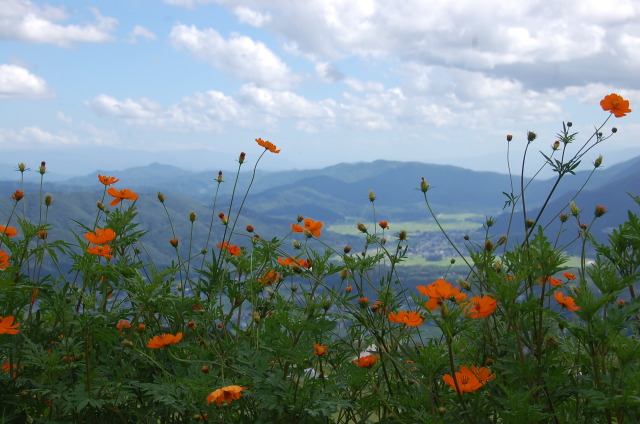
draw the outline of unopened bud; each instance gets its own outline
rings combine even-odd
[[[218,174],[218,176],[216,180],[219,183],[223,182],[223,174],[221,170],[220,170]]]
[[[471,286],[469,282],[465,280],[461,279],[457,281],[459,282],[458,283],[463,290],[469,291],[471,288]]]
[[[572,216],[577,217],[578,217],[579,213],[579,210],[576,204],[572,201],[570,203],[570,212]]]
[[[246,154],[245,152],[241,152],[239,157],[238,162],[241,164],[243,164],[245,160]]]
[[[51,205],[52,201],[52,196],[49,194],[48,193],[45,197],[44,203],[47,207]]]
[[[508,142],[512,141],[513,137],[511,134],[508,134],[506,137],[506,138]]]
[[[46,162],[42,161],[40,166],[39,168],[39,172],[42,176],[43,175],[46,173]]]
[[[627,303],[623,300],[618,300],[617,304],[618,306],[618,308],[623,308],[626,304]]]
[[[175,248],[177,248],[179,243],[179,239],[178,238],[174,238],[170,240],[169,239],[170,244]]]
[[[370,189],[369,191],[368,198],[370,202],[374,202],[376,199],[376,197],[373,191]]]
[[[201,372],[206,374],[207,373],[208,373],[210,369],[209,370],[209,366],[205,366],[207,365],[201,367]]]
[[[345,254],[348,254],[351,250],[351,246],[347,245],[346,245],[343,250]]]
[[[24,172],[26,169],[26,164],[21,162],[21,163],[18,164],[18,169],[20,172]]]
[[[357,229],[363,233],[367,233],[367,229],[365,225],[362,223],[357,223]]]
[[[490,217],[486,219],[486,225],[488,228],[493,226],[495,223],[495,222],[494,218]]]
[[[554,151],[559,149],[560,145],[560,141],[555,141],[552,146],[552,148]]]
[[[296,240],[294,241],[293,242],[293,247],[298,250],[301,248],[301,244]]]
[[[158,200],[162,203],[166,202],[165,201],[165,197],[163,193],[159,191],[158,190],[157,196]]]
[[[498,245],[503,245],[505,244],[507,240],[507,236],[505,235],[504,235],[500,237],[498,241]]]
[[[190,211],[189,218],[190,222],[194,222],[196,219],[196,213],[192,211],[191,213]]]
[[[463,237],[463,238],[465,241],[469,241],[470,238],[468,234],[467,236],[466,233]]]
[[[571,121],[570,121],[566,124],[568,128],[569,126],[569,128],[573,126],[571,125],[573,125]]]
[[[103,203],[101,202],[97,202],[96,205],[99,210],[104,211],[105,207]]]
[[[254,229],[255,228],[251,225],[247,225],[246,230],[249,233],[253,233]]]
[[[348,270],[346,268],[341,270],[341,279],[343,280],[347,278],[349,273],[348,274]]]
[[[398,233],[398,239],[402,241],[408,240],[407,239],[407,232],[403,230]]]
[[[537,134],[535,132],[529,131],[527,133],[527,138],[528,142],[531,142],[535,140],[537,136]]]
[[[350,285],[345,288],[345,292],[348,294],[352,292],[352,286]]]
[[[487,239],[485,242],[485,250],[490,252],[493,251],[493,246],[494,248],[493,242],[491,240]]]
[[[360,297],[358,301],[358,305],[359,304],[361,308],[365,308],[367,307],[369,303],[369,299],[366,297]]]
[[[601,154],[599,157],[595,159],[594,163],[594,167],[596,168],[600,167],[602,163],[603,157]]]
[[[599,217],[603,216],[606,212],[606,207],[599,205],[597,206],[596,207],[594,213],[595,217]]]
[[[525,223],[526,228],[531,228],[535,225],[535,221],[532,219],[527,219]]]
[[[618,131],[616,127],[613,127],[611,130],[612,133],[617,133],[617,131]]]
[[[561,222],[563,223],[567,221],[568,219],[568,215],[566,214],[560,214],[559,217]]]
[[[430,184],[426,181],[424,177],[421,180],[420,186],[420,190],[424,193],[425,193],[429,190],[430,186]]]

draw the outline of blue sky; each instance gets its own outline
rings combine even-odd
[[[597,104],[604,95],[615,92],[630,100],[633,110],[640,99],[640,1],[570,0],[552,4],[545,0],[498,1],[450,0],[194,0],[64,1],[0,0],[0,165],[27,162],[33,169],[44,159],[53,173],[73,175],[158,162],[199,170],[231,168],[239,152],[246,151],[250,159],[261,153],[253,141],[257,136],[275,143],[283,152],[265,162],[265,169],[316,168],[339,163],[382,159],[451,164],[473,169],[506,172],[505,134],[513,134],[512,151],[515,158],[524,145],[527,129],[539,133],[537,150],[548,150],[563,121],[571,121],[584,137],[608,116]],[[593,151],[613,163],[639,155],[640,123],[636,112],[606,124],[620,128],[617,135]]]

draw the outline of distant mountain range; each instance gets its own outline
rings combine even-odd
[[[491,172],[479,172],[453,166],[379,160],[371,163],[345,163],[317,170],[257,171],[238,228],[250,223],[265,237],[283,236],[299,214],[329,224],[371,222],[373,216],[368,194],[371,188],[377,197],[375,204],[376,217],[390,222],[409,221],[428,222],[430,218],[419,186],[422,176],[430,183],[429,202],[436,213],[473,213],[496,217],[497,223],[493,230],[497,235],[505,231],[507,219],[502,213],[506,197],[502,192],[510,192],[510,179],[508,175]],[[104,189],[97,179],[97,174],[112,175],[120,179],[116,186],[121,189],[128,188],[140,194],[138,219],[142,228],[162,232],[152,239],[151,247],[161,258],[172,254],[167,241],[172,238],[165,212],[156,197],[157,190],[166,194],[166,204],[178,232],[186,237],[189,231],[188,213],[194,210],[199,216],[195,229],[194,245],[199,250],[204,243],[212,213],[227,212],[232,192],[236,189],[232,219],[252,178],[252,168],[243,166],[235,186],[235,172],[224,170],[224,182],[220,184],[216,210],[212,211],[213,199],[217,186],[218,170],[195,172],[157,163],[142,167],[135,167],[119,171],[99,170],[84,177],[67,178],[61,181],[44,176],[43,190],[55,198],[48,217],[54,228],[65,230],[75,226],[69,218],[91,224]],[[586,187],[575,200],[590,220],[596,205],[605,205],[609,211],[594,225],[594,231],[604,237],[608,231],[625,220],[629,209],[639,212],[637,206],[625,192],[640,194],[640,156],[625,162],[596,170]],[[552,216],[563,210],[591,173],[590,169],[564,178],[551,199],[541,223],[548,223]],[[526,204],[533,216],[554,183],[553,179],[531,181],[527,190]],[[0,193],[5,200],[0,201],[0,225],[7,216],[12,205],[7,196],[20,187],[18,172],[12,172],[12,181],[7,178],[0,179]],[[36,218],[35,200],[39,192],[39,175],[34,179],[33,170],[25,187],[29,215]],[[327,233],[328,241],[349,242],[344,236]],[[518,217],[513,235],[518,237],[522,222]],[[519,180],[514,177],[515,191],[518,192]],[[219,221],[213,223],[219,231]]]

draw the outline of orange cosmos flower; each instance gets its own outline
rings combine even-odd
[[[9,261],[10,257],[4,250],[0,250],[0,269],[5,269],[10,266]]]
[[[325,345],[320,345],[316,343],[315,345],[314,343],[314,354],[320,356],[326,354],[327,350],[327,346]]]
[[[382,229],[389,229],[389,226],[387,221],[383,220],[384,221],[379,221],[378,224]]]
[[[14,335],[19,332],[18,327],[22,324],[18,323],[14,323],[15,316],[10,316],[4,317],[0,316],[0,334],[9,334]]]
[[[485,318],[493,313],[497,305],[497,300],[489,296],[485,296],[481,297],[471,297],[471,307],[467,311],[467,316],[474,319],[481,318]]]
[[[443,375],[443,380],[446,384],[450,385],[453,390],[458,390],[460,394],[467,392],[472,392],[483,386],[487,381],[495,378],[495,374],[489,374],[489,370],[484,367],[479,368],[473,367],[470,369],[465,366],[462,366],[459,372],[455,372],[455,380],[457,381],[458,389],[456,389],[456,384],[452,376],[449,374]]]
[[[94,232],[88,232],[83,236],[91,243],[100,245],[102,244],[106,244],[112,241],[116,236],[115,232],[109,228],[103,229],[99,228]]]
[[[555,291],[554,296],[556,300],[562,307],[567,309],[571,311],[576,311],[580,309],[580,307],[576,305],[575,306],[574,300],[572,297],[568,296],[565,297],[560,291]]]
[[[169,240],[170,244],[175,248],[177,248],[179,244],[179,240],[178,238],[174,238]]]
[[[96,246],[90,246],[86,251],[86,252],[100,256],[102,256],[108,258],[113,258],[113,255],[110,254],[114,252],[113,251],[112,248],[108,245],[100,245]]]
[[[180,332],[175,335],[169,334],[164,334],[161,336],[156,336],[150,339],[147,345],[148,348],[162,348],[180,342],[182,338],[182,333]]]
[[[0,234],[4,234],[8,237],[13,237],[18,234],[17,230],[13,227],[7,227],[0,225]]]
[[[106,186],[114,184],[120,180],[115,178],[116,177],[107,176],[103,176],[99,174],[98,175],[98,179],[102,184]]]
[[[291,230],[292,232],[301,233],[304,231],[304,228],[301,226],[295,223],[292,223],[291,226]]]
[[[277,147],[272,143],[268,141],[265,141],[258,137],[255,141],[261,146],[273,153],[279,153],[280,151],[281,150],[276,150]]]
[[[123,199],[135,201],[139,195],[133,192],[128,189],[118,190],[114,188],[109,188],[107,193],[115,198],[110,204],[110,206],[114,206],[118,205]]]
[[[116,324],[116,328],[120,331],[123,331],[123,329],[132,327],[131,326],[129,320],[119,320],[118,324]]]
[[[467,298],[466,294],[460,292],[460,287],[453,287],[453,283],[448,283],[443,279],[439,279],[425,287],[426,286],[417,286],[418,291],[422,294],[430,297],[430,300],[426,302],[425,306],[432,311],[436,310],[447,298],[457,303]]]
[[[576,280],[576,278],[577,278],[575,274],[567,272],[564,272],[562,275],[568,280]]]
[[[312,219],[308,218],[304,220],[305,233],[307,234],[307,232],[311,234],[316,237],[320,237],[321,235],[320,229],[323,227],[323,223],[320,221],[315,221]]]
[[[262,278],[257,279],[260,284],[265,286],[274,284],[275,283],[280,280],[281,276],[281,275],[273,270],[269,270]]]
[[[219,243],[215,246],[223,250],[227,250],[231,255],[236,256],[240,256],[241,252],[240,248],[236,245],[231,245],[227,242],[223,242],[225,243]]]
[[[24,196],[24,192],[19,190],[17,190],[13,193],[11,197],[12,198],[17,201],[21,200]]]
[[[247,389],[247,387],[242,387],[235,385],[231,385],[216,390],[208,395],[206,399],[207,403],[211,403],[216,402],[217,406],[220,406],[222,402],[230,403],[235,400],[239,399],[242,395],[241,391]]]
[[[296,259],[290,258],[286,257],[288,258],[278,258],[278,263],[284,266],[288,266],[297,265],[307,268],[311,268],[311,264],[308,260],[302,259]]]
[[[549,277],[546,280],[546,282],[551,284],[551,285],[555,287],[558,286],[562,286],[562,280],[557,278]],[[539,279],[539,285],[542,285],[542,279]]]
[[[372,355],[368,355],[362,356],[356,360],[353,361],[353,363],[362,368],[370,368],[375,364],[379,357],[379,355]]]
[[[389,320],[393,322],[406,324],[404,325],[408,326],[419,326],[423,324],[423,320],[419,312],[412,311],[401,311],[397,313],[390,313],[388,316]]]
[[[600,101],[600,104],[604,111],[609,111],[617,118],[625,116],[632,111],[629,107],[629,101],[624,99],[620,96],[616,94],[612,93],[612,94],[605,96],[603,100]]]
[[[18,371],[23,371],[24,367],[20,367],[18,370],[18,366],[14,363],[11,367],[11,364],[8,362],[1,367],[3,371],[9,373],[11,369],[13,369],[12,378],[16,378],[17,376]]]

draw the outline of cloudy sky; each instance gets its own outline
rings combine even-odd
[[[572,121],[583,136],[609,116],[597,104],[604,95],[615,92],[628,99],[635,110],[640,100],[640,0],[566,0],[558,3],[545,0],[302,0],[100,0],[66,1],[0,0],[0,164],[46,160],[49,168],[63,174],[87,173],[97,169],[118,169],[154,161],[197,169],[230,169],[240,150],[255,158],[261,151],[253,141],[257,136],[277,144],[283,152],[265,161],[265,168],[315,168],[337,163],[390,159],[453,164],[474,169],[505,171],[505,135],[512,132],[514,156],[524,144],[526,130],[538,132],[537,149],[548,150],[563,121]],[[621,130],[597,151],[612,163],[640,154],[640,110],[622,118],[608,121]]]

